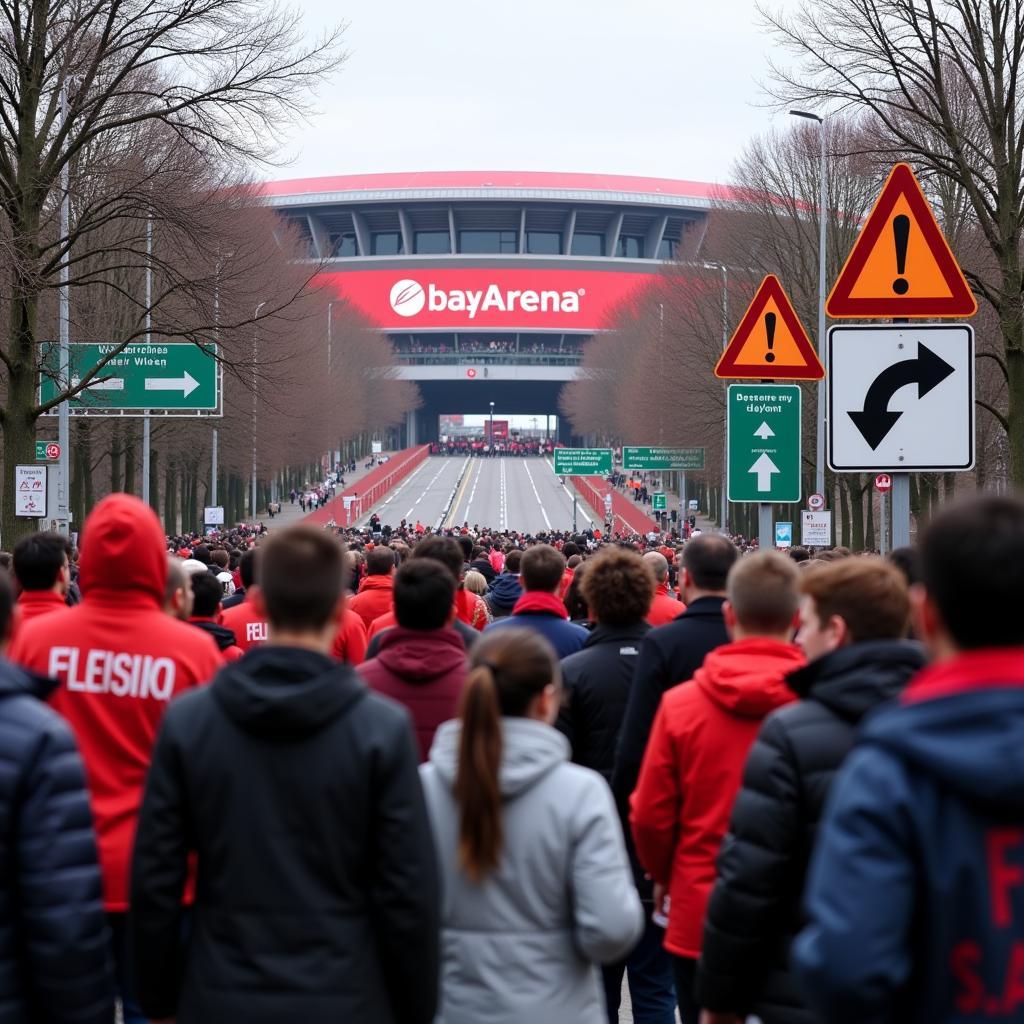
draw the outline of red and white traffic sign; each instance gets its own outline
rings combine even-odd
[[[46,445],[45,453],[48,460],[58,460],[61,456],[61,447],[58,443],[52,442]]]
[[[823,494],[819,493],[813,493],[807,497],[807,506],[809,511],[822,511],[825,507],[825,498]]]
[[[890,491],[892,487],[892,478],[890,474],[882,473],[884,474],[879,474],[875,477],[874,486],[877,491],[884,494]]]

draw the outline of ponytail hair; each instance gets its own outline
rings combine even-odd
[[[482,638],[474,647],[471,657],[471,671],[462,695],[459,712],[462,724],[457,772],[453,792],[459,808],[459,863],[472,882],[479,883],[498,867],[503,846],[502,801],[499,776],[503,750],[501,717],[522,717],[532,702],[547,686],[561,682],[557,658],[548,641],[528,630],[510,629]]]

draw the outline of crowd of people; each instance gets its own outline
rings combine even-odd
[[[501,438],[496,436],[492,445],[486,437],[451,436],[442,441],[430,442],[430,455],[493,457],[507,457],[551,456],[555,447],[555,441],[535,438]]]
[[[703,533],[683,541],[557,533],[531,537],[491,531],[327,530],[299,524],[270,534],[244,527],[211,537],[166,537],[152,509],[126,494],[106,497],[85,522],[78,551],[58,534],[33,533],[0,558],[0,1021],[111,1024],[117,1002],[124,1022],[267,1024],[293,1018],[318,1024],[614,1024],[625,981],[637,1024],[739,1024],[1024,1020],[1024,825],[1017,772],[1024,743],[1024,501],[982,496],[937,514],[915,548],[886,559],[834,551],[742,551],[726,534]]]
[[[533,338],[529,339],[505,336],[486,339],[460,336],[457,344],[441,341],[435,344],[427,344],[418,338],[395,342],[395,351],[400,355],[458,355],[465,354],[483,357],[509,355],[580,355],[583,345],[579,342],[554,339],[546,340]]]

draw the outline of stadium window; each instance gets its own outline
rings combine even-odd
[[[414,244],[415,252],[419,254],[446,254],[451,252],[451,243],[449,231],[416,231],[414,238]]]
[[[339,235],[332,235],[330,239],[332,248],[332,253],[334,257],[353,257],[358,255],[358,251],[356,237],[353,233],[344,233]]]
[[[571,254],[581,256],[604,256],[604,236],[599,233],[578,232],[573,234],[571,249]]]
[[[473,230],[461,230],[459,234],[459,253],[489,253],[512,254],[517,253],[517,231]]]
[[[618,257],[638,259],[643,258],[643,238],[638,236],[623,235],[619,237],[616,253]]]
[[[662,238],[659,244],[657,258],[660,260],[672,260],[676,258],[676,254],[678,243],[676,239]]]
[[[402,250],[402,236],[396,231],[375,231],[370,238],[370,247],[374,256],[397,256]]]
[[[562,250],[562,236],[560,232],[538,231],[528,231],[526,237],[526,252],[533,254],[544,254],[559,255]]]

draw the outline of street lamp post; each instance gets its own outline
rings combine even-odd
[[[789,110],[790,115],[814,121],[818,124],[820,140],[819,196],[818,335],[818,355],[824,367],[826,360],[825,330],[826,246],[827,215],[828,211],[826,133],[824,120],[821,116],[801,110]],[[815,468],[815,488],[817,493],[824,495],[825,491],[825,401],[824,380],[819,380],[817,387],[817,425]]]
[[[728,344],[728,265],[719,262],[709,261],[702,264],[703,268],[720,270],[722,277],[722,308],[721,312],[722,340],[723,352]],[[720,524],[723,531],[728,530],[728,498],[727,494],[728,460],[728,439],[726,435],[723,441],[723,460],[721,490],[721,513]]]
[[[251,504],[252,522],[255,527],[256,520],[257,490],[257,352],[258,335],[256,322],[260,311],[267,302],[263,301],[256,306],[254,312],[252,393],[252,463],[251,486]]]
[[[490,407],[490,415],[489,438],[491,452],[493,455],[494,445],[493,419],[494,413],[494,407],[495,403],[492,401],[489,403]]]

